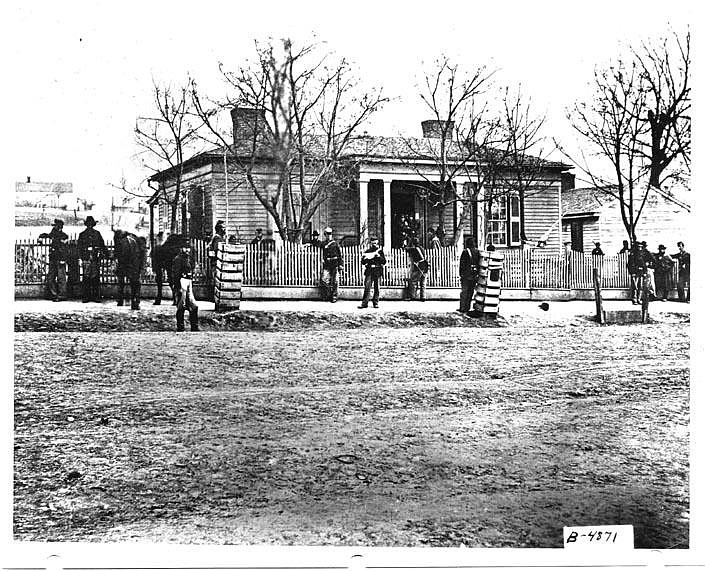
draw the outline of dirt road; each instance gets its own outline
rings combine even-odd
[[[124,333],[17,333],[15,344],[15,539],[24,540],[118,541],[131,540],[240,544],[560,547],[563,525],[634,524],[637,548],[688,547],[688,433],[689,419],[688,324],[663,324],[614,327],[411,328],[282,332]]]

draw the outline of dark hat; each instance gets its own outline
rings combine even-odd
[[[544,311],[547,311],[549,308],[549,304],[545,302],[541,302],[543,303],[539,304],[539,308]]]
[[[256,231],[258,233],[262,233],[262,229],[261,228],[257,228]]]
[[[312,232],[312,236],[319,236],[319,232],[315,230]]]
[[[223,227],[224,225],[224,221],[222,220],[218,220],[215,225],[217,227]]]
[[[641,245],[645,247],[647,246],[647,242],[645,241],[641,241]]]
[[[63,226],[64,224],[63,220],[59,219],[54,219],[53,224],[54,225],[58,225]]]
[[[658,247],[659,250],[666,250],[666,249],[665,245],[661,244]]]
[[[269,235],[273,235],[274,233],[272,229],[267,229],[266,234]]]
[[[91,216],[90,215],[86,217],[84,224],[89,227],[94,227],[96,224],[95,219]]]

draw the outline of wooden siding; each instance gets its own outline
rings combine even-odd
[[[647,246],[650,251],[656,251],[659,244],[664,244],[667,248],[667,252],[673,253],[677,252],[676,242],[683,240],[688,245],[692,220],[690,213],[659,195],[654,193],[648,200],[636,229],[637,239],[647,241]],[[615,253],[621,249],[623,240],[629,239],[621,219],[620,210],[615,199],[604,206],[600,214],[600,235],[603,251]]]
[[[546,232],[550,230],[545,250],[548,253],[558,253],[562,248],[561,238],[562,230],[562,225],[560,221],[560,179],[552,182],[545,190],[528,192],[524,202],[524,225],[526,237],[531,245],[536,245]]]

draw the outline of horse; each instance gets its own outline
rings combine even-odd
[[[116,273],[119,285],[117,306],[124,306],[125,278],[129,280],[131,292],[130,291],[131,309],[135,310],[139,309],[141,285],[141,276],[146,255],[146,239],[122,230],[114,230],[114,254],[116,262]]]
[[[180,234],[171,234],[167,238],[161,245],[157,245],[152,249],[151,256],[153,272],[154,272],[157,284],[157,296],[153,305],[161,305],[162,296],[163,272],[166,271],[167,276],[167,280],[172,292],[173,305],[177,305],[176,298],[176,287],[173,279],[172,270],[173,261],[179,252],[183,245],[187,243],[187,236]]]

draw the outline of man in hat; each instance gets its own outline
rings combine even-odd
[[[338,296],[338,283],[337,278],[339,270],[343,267],[343,262],[342,253],[338,244],[333,238],[333,233],[332,228],[328,227],[324,229],[324,241],[322,245],[323,268],[321,275],[321,285],[324,300],[333,303],[337,302]]]
[[[655,291],[656,298],[662,301],[667,301],[668,293],[671,288],[670,279],[671,273],[674,263],[673,259],[667,254],[665,245],[659,244],[657,253],[654,257],[654,269]]]
[[[410,239],[410,243],[406,248],[409,264],[409,271],[407,281],[407,288],[405,294],[405,300],[415,300],[418,289],[420,301],[425,302],[426,275],[429,268],[429,264],[423,249],[422,249],[418,238],[414,237]]]
[[[96,222],[92,216],[87,216],[84,223],[86,227],[79,235],[77,244],[83,272],[82,286],[82,299],[84,303],[101,301],[100,282],[100,264],[102,259],[110,257],[102,236],[99,231],[95,230]]]
[[[601,243],[599,242],[594,242],[595,246],[591,252],[592,257],[593,256],[604,256],[604,253],[601,248]]]
[[[214,234],[209,244],[208,248],[209,270],[211,295],[214,300],[216,268],[217,266],[217,254],[220,244],[225,242],[226,231],[223,220],[219,220],[216,222]]]
[[[650,300],[655,300],[655,294],[654,285],[655,281],[654,276],[654,256],[648,249],[646,241],[642,241],[643,254],[646,266],[648,283],[648,288],[649,292]]]
[[[679,301],[689,303],[690,301],[690,254],[685,249],[683,241],[678,241],[677,245],[679,249],[679,253],[672,255],[678,261],[678,275],[677,288]],[[686,293],[686,287],[687,289],[687,296]]]
[[[251,240],[250,244],[254,246],[259,246],[263,239],[262,230],[261,228],[257,228],[256,231],[255,237]]]
[[[66,300],[67,291],[66,268],[68,235],[63,232],[64,222],[59,219],[54,219],[52,230],[48,233],[41,233],[38,239],[49,239],[49,267],[46,284],[46,292],[47,298],[56,302]]]
[[[315,248],[320,248],[322,243],[320,239],[319,231],[313,230],[311,239],[307,245],[307,246]]]
[[[478,280],[480,268],[480,253],[474,236],[469,236],[466,240],[464,249],[461,255],[459,265],[459,275],[461,284],[460,303],[459,312],[466,313],[472,310],[472,303],[475,289]]]
[[[374,308],[378,308],[379,298],[379,279],[382,275],[384,266],[386,263],[386,258],[382,250],[379,245],[379,241],[377,237],[371,237],[369,246],[362,255],[362,263],[365,268],[364,273],[364,291],[363,298],[359,307],[361,310],[368,307],[371,292],[373,288],[372,302]]]
[[[185,241],[179,252],[174,259],[172,266],[172,273],[176,289],[177,308],[176,313],[177,331],[184,331],[184,314],[188,308],[191,331],[198,331],[198,307],[193,292],[193,263],[191,257],[191,245],[189,241]]]

